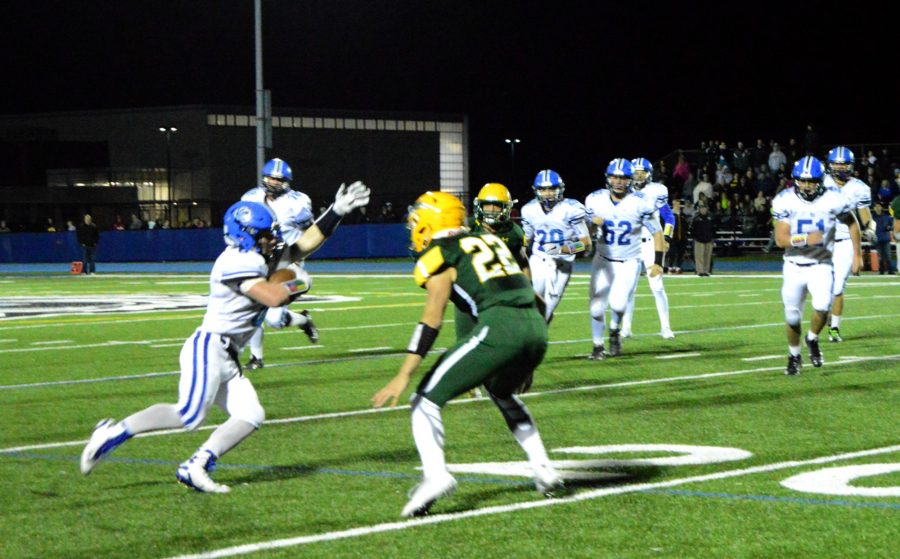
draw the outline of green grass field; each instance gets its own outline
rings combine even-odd
[[[246,553],[253,557],[718,557],[900,557],[900,281],[894,277],[851,277],[842,327],[845,344],[822,344],[826,365],[814,370],[804,352],[804,370],[798,378],[783,375],[787,355],[778,275],[676,276],[666,279],[676,340],[660,339],[654,302],[644,278],[638,292],[634,337],[625,341],[623,357],[592,363],[586,276],[576,275],[550,328],[551,346],[526,399],[549,451],[571,479],[566,496],[545,500],[514,467],[525,459],[493,405],[484,399],[460,399],[444,409],[447,459],[456,470],[460,488],[423,519],[401,520],[398,515],[419,475],[407,408],[372,410],[369,397],[395,374],[425,298],[409,276],[315,276],[314,295],[326,299],[294,304],[311,310],[321,330],[321,344],[312,347],[300,331],[266,331],[266,369],[249,373],[268,415],[264,428],[222,459],[214,478],[233,487],[228,495],[206,495],[186,490],[175,482],[175,470],[225,417],[217,408],[200,431],[155,434],[130,440],[86,478],[79,473],[78,457],[96,421],[107,416],[119,419],[150,404],[177,399],[178,354],[183,341],[200,324],[207,279],[198,275],[3,276],[0,327],[0,486],[4,503],[0,517],[0,557],[228,557]],[[447,323],[436,346],[452,344],[453,328]],[[13,319],[19,308],[37,315]]]

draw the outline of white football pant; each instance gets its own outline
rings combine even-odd
[[[536,253],[529,256],[529,263],[533,288],[538,295],[543,298],[546,305],[545,320],[549,320],[555,309],[559,304],[571,276],[573,268],[573,263],[560,258],[556,258],[542,254]]]
[[[662,275],[651,278],[648,273],[648,281],[651,291],[654,296],[659,318],[661,330],[670,330],[669,309],[668,299],[664,287]],[[655,262],[655,248],[653,238],[642,241],[641,248],[641,255],[645,271],[649,269]],[[630,330],[633,324],[634,300],[639,281],[635,285],[634,289],[630,295],[623,320],[623,328]]]
[[[239,419],[258,428],[264,420],[264,412],[254,388],[248,379],[242,375],[237,359],[237,350],[230,347],[228,337],[198,329],[185,343],[180,354],[181,369],[177,410],[185,429],[195,429],[202,424],[211,405],[216,404],[232,417]]]
[[[783,267],[783,276],[782,297],[786,323],[790,325],[799,325],[802,321],[802,316],[807,292],[811,295],[812,306],[816,311],[825,312],[829,310],[832,301],[833,269],[830,264],[816,264],[808,266],[800,266],[785,260]]]
[[[851,270],[853,258],[853,245],[850,239],[839,241],[835,241],[833,250],[832,261],[834,272],[834,282],[832,292],[835,296],[843,294]]]
[[[589,290],[591,319],[593,343],[598,346],[603,344],[605,324],[605,315],[607,307],[611,309],[610,322],[610,329],[619,329],[630,295],[633,291],[639,277],[642,263],[639,259],[620,261],[609,260],[596,253],[593,259],[591,281]]]

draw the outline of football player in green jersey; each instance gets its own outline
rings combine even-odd
[[[524,234],[522,228],[511,219],[511,211],[515,203],[506,187],[499,183],[487,183],[481,189],[473,202],[474,215],[467,219],[466,224],[470,232],[474,234],[493,234],[501,239],[508,247],[525,275],[530,280]],[[471,333],[476,323],[475,317],[456,307],[455,316],[455,326],[457,341]]]
[[[465,208],[456,196],[443,192],[426,192],[415,201],[408,216],[413,250],[420,255],[414,267],[414,281],[428,292],[425,307],[407,350],[407,355],[395,377],[371,398],[375,407],[395,406],[438,335],[447,305],[451,301],[477,318],[477,323],[470,336],[456,342],[432,367],[419,384],[412,400],[412,431],[423,466],[423,480],[414,490],[401,515],[405,517],[425,515],[437,499],[452,493],[457,484],[446,465],[443,448],[444,437],[441,410],[450,399],[482,384],[501,412],[510,430],[527,455],[533,470],[535,485],[539,492],[549,495],[563,487],[562,479],[551,465],[532,416],[514,392],[530,376],[543,358],[547,348],[547,326],[537,309],[531,285],[505,243],[493,233],[471,234],[465,227]]]

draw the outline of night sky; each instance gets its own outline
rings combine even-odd
[[[897,61],[900,33],[882,4],[835,2],[769,3],[761,2],[566,2],[303,0],[263,0],[265,88],[271,89],[276,114],[278,107],[462,113],[470,117],[471,185],[497,180],[508,184],[519,198],[529,195],[530,180],[541,167],[559,170],[575,196],[600,186],[607,161],[617,156],[658,158],[678,148],[690,149],[711,138],[752,145],[757,137],[802,140],[807,122],[815,125],[824,144],[900,142],[900,82]],[[254,105],[253,0],[186,1],[6,1],[0,9],[6,23],[0,42],[4,52],[4,113],[200,104]],[[517,180],[513,183],[507,136],[522,139],[516,151]]]

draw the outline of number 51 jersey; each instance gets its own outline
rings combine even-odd
[[[598,227],[597,244],[597,254],[612,260],[629,260],[641,258],[641,238],[643,229],[647,229],[644,235],[651,236],[660,230],[659,223],[655,216],[656,206],[655,200],[647,197],[640,191],[628,193],[620,202],[613,202],[609,189],[600,189],[588,195],[585,204],[590,219],[596,217],[603,218],[604,224]]]
[[[460,310],[477,317],[479,312],[494,306],[525,307],[533,305],[535,298],[530,281],[526,278],[506,244],[494,234],[462,234],[454,236],[433,239],[430,246],[417,260],[414,270],[414,278],[418,286],[423,287],[429,278],[442,272],[451,267],[456,269],[457,277],[454,283],[451,299]]]
[[[774,220],[789,223],[791,235],[800,235],[820,230],[823,234],[824,243],[818,245],[786,248],[783,260],[799,264],[831,263],[832,255],[831,245],[835,235],[837,219],[850,212],[852,208],[851,201],[835,190],[827,190],[811,202],[799,197],[794,188],[787,188],[774,197],[772,204],[772,213]]]

